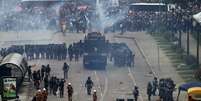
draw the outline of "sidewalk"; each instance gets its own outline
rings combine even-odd
[[[128,32],[130,33],[126,33],[125,36],[132,37],[134,37],[140,48],[141,48],[142,52],[145,56],[145,57],[149,63],[156,75],[157,76],[161,78],[168,78],[168,77],[173,79],[174,80],[176,84],[184,82],[180,76],[179,76],[169,59],[164,52],[164,51],[157,46],[157,42],[153,39],[153,37],[148,34],[147,34],[144,32]],[[159,57],[159,61],[158,63],[158,59]]]
[[[197,40],[195,39],[194,38],[190,33],[189,38],[189,48],[190,50],[189,51],[191,55],[195,56],[196,59],[197,55]],[[187,34],[186,33],[182,33],[182,40],[181,44],[182,42],[182,46],[186,52],[187,48]],[[199,53],[199,60],[201,64],[201,45],[199,48],[200,55]]]
[[[149,66],[152,70],[153,74],[154,74],[159,78],[172,78],[177,86],[183,83],[184,83],[184,81],[181,77],[177,72],[175,68],[172,64],[169,58],[166,54],[162,49],[158,47],[156,40],[150,35],[145,33],[146,32],[129,32],[125,34],[124,33],[123,37],[134,38],[140,49],[142,54],[144,54],[144,57],[147,62],[148,62]],[[186,96],[185,92],[181,92],[180,97],[179,96],[180,100],[178,101],[186,101]],[[177,89],[174,93],[174,97],[176,100],[177,92],[178,94],[178,90]],[[159,57],[159,62],[158,60]]]

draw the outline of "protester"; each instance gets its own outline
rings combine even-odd
[[[61,79],[59,83],[59,86],[60,98],[63,98],[64,94],[64,86],[65,80]]]
[[[28,66],[28,72],[29,82],[32,78],[32,73],[31,66]]]
[[[147,89],[148,101],[151,101],[152,89],[153,89],[152,84],[150,81],[147,86]]]
[[[152,89],[152,93],[155,97],[156,93],[158,86],[158,82],[157,77],[154,77],[154,80],[152,81],[153,91]]]
[[[44,87],[48,93],[49,82],[49,79],[47,74],[44,79]]]
[[[42,90],[42,99],[40,100],[44,101],[47,101],[48,96],[48,92],[44,87]]]
[[[137,86],[135,86],[133,91],[134,101],[138,101],[139,91]]]
[[[91,77],[88,77],[87,81],[85,82],[85,86],[87,89],[87,94],[90,95],[91,95],[91,90],[93,86],[94,85],[92,79],[91,81]]]
[[[93,101],[97,101],[97,94],[95,89],[93,92]]]
[[[70,65],[65,62],[63,66],[64,78],[65,79],[69,78],[68,77],[69,66]]]
[[[68,83],[67,89],[68,91],[68,101],[72,101],[73,91],[74,93],[72,85],[70,84],[72,83]]]

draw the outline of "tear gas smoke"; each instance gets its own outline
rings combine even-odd
[[[26,4],[31,4],[29,3],[24,3],[20,0],[2,0],[0,3],[1,7],[0,8],[0,16],[2,16],[0,19],[0,30],[2,31],[6,31],[10,30],[14,31],[29,30],[42,30],[47,29],[49,25],[51,20],[56,19],[54,20],[58,19],[59,13],[58,15],[59,9],[63,4],[64,3],[56,3],[49,6],[45,8],[45,7],[38,6],[32,5],[34,6],[28,5],[30,6],[26,6]]]
[[[123,19],[124,19],[125,14],[120,10],[119,7],[119,1],[117,0],[111,0],[104,2],[100,2],[100,0],[97,0],[96,3],[96,13],[98,16],[98,20],[100,21],[98,21],[100,25],[99,27],[102,32],[104,28],[105,30],[105,28],[113,26],[114,24]],[[116,11],[114,10],[119,10],[121,11],[117,11],[115,14],[111,14],[109,13]]]

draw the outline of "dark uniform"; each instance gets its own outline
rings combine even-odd
[[[32,78],[32,75],[31,66],[29,66],[28,68],[28,72],[29,82]]]
[[[151,101],[152,89],[153,88],[151,82],[149,82],[147,86],[147,89],[148,101]]]
[[[156,95],[156,91],[158,87],[158,81],[156,77],[154,77],[154,79],[152,83],[153,83],[153,87],[152,94],[155,95]]]
[[[44,86],[48,93],[48,89],[49,83],[48,76],[46,75],[44,79]]]
[[[61,99],[63,97],[64,93],[64,86],[65,80],[61,79],[59,85],[60,97]]]
[[[139,92],[138,87],[136,85],[133,91],[134,100],[137,101],[138,100]]]
[[[64,75],[64,79],[68,78],[69,65],[65,62],[63,68]]]
[[[85,84],[85,86],[87,89],[87,94],[90,95],[91,95],[91,90],[93,86],[93,82],[89,76]]]
[[[51,69],[49,65],[49,63],[46,68],[46,73],[49,77]]]

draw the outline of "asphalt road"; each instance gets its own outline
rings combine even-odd
[[[106,38],[111,42],[123,42],[127,44],[135,54],[135,63],[134,67],[115,67],[112,62],[108,61],[108,66],[107,64],[106,70],[88,70],[82,67],[82,59],[78,62],[71,62],[71,63],[67,60],[63,61],[51,60],[37,60],[29,61],[29,64],[34,64],[38,65],[33,69],[39,69],[43,63],[43,65],[49,64],[52,69],[51,75],[58,76],[56,77],[62,78],[63,76],[62,67],[64,62],[69,62],[70,64],[69,78],[67,79],[66,83],[71,82],[74,89],[73,101],[92,101],[92,96],[88,96],[86,92],[86,88],[84,86],[86,80],[88,76],[91,76],[93,81],[94,81],[94,85],[93,89],[97,90],[98,97],[98,101],[116,101],[116,98],[125,98],[123,99],[133,98],[132,91],[135,85],[139,87],[140,92],[139,101],[147,101],[146,89],[147,83],[153,79],[153,74],[146,60],[143,56],[136,42],[129,38],[122,38],[116,37],[116,34],[109,33],[111,34],[106,34]],[[12,44],[40,44],[57,43],[61,43],[65,42],[68,45],[74,42],[78,42],[79,40],[84,38],[84,33],[72,33],[64,35],[61,33],[56,33],[49,31],[45,31],[38,33],[39,32],[20,33],[20,38],[17,40],[13,40],[16,34],[9,33],[14,36],[10,37],[5,35],[1,38],[5,39],[0,43],[2,47],[6,47]],[[55,96],[49,95],[48,101],[67,101],[67,94],[65,88],[65,97],[61,99],[61,98]],[[29,96],[33,96],[35,92],[34,90],[30,88],[29,92],[27,92]],[[155,101],[156,97],[152,99]]]

